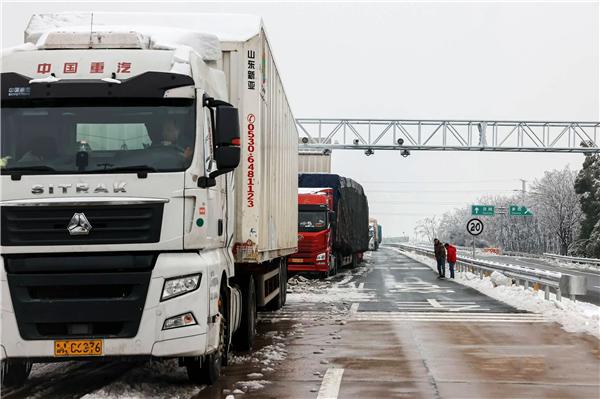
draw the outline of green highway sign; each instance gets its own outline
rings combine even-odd
[[[533,216],[533,213],[528,208],[524,206],[514,205],[510,205],[509,207],[509,211],[511,216]]]
[[[472,215],[475,216],[494,216],[495,214],[495,206],[485,205],[472,205]]]

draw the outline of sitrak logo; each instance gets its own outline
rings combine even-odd
[[[83,235],[88,235],[92,227],[90,223],[87,219],[84,213],[75,213],[72,217],[67,228],[70,235],[74,236]]]

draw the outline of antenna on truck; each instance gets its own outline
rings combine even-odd
[[[93,27],[93,12],[91,13],[90,28],[89,46],[89,48],[93,48],[93,41],[92,37]]]

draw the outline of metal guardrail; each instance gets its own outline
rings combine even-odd
[[[548,253],[544,253],[543,256],[552,259],[565,261],[573,263],[585,264],[594,265],[600,266],[600,259],[592,258],[574,257]]]
[[[500,263],[491,261],[475,259],[464,256],[457,256],[457,262],[456,264],[457,272],[468,271],[479,275],[482,280],[485,272],[490,272],[497,271],[514,280],[517,285],[523,285],[526,290],[531,285],[536,284],[543,288],[546,300],[550,300],[550,289],[554,290],[557,300],[561,300],[563,295],[568,295],[571,300],[575,300],[576,296],[585,295],[587,292],[586,280],[585,276],[574,275],[563,273],[514,265]],[[432,257],[434,256],[434,250],[405,244],[391,244],[395,247]]]

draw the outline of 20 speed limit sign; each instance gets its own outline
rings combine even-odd
[[[468,233],[474,236],[478,236],[479,235],[483,232],[484,226],[482,221],[476,218],[472,218],[474,219],[470,219],[467,223],[467,229]]]

